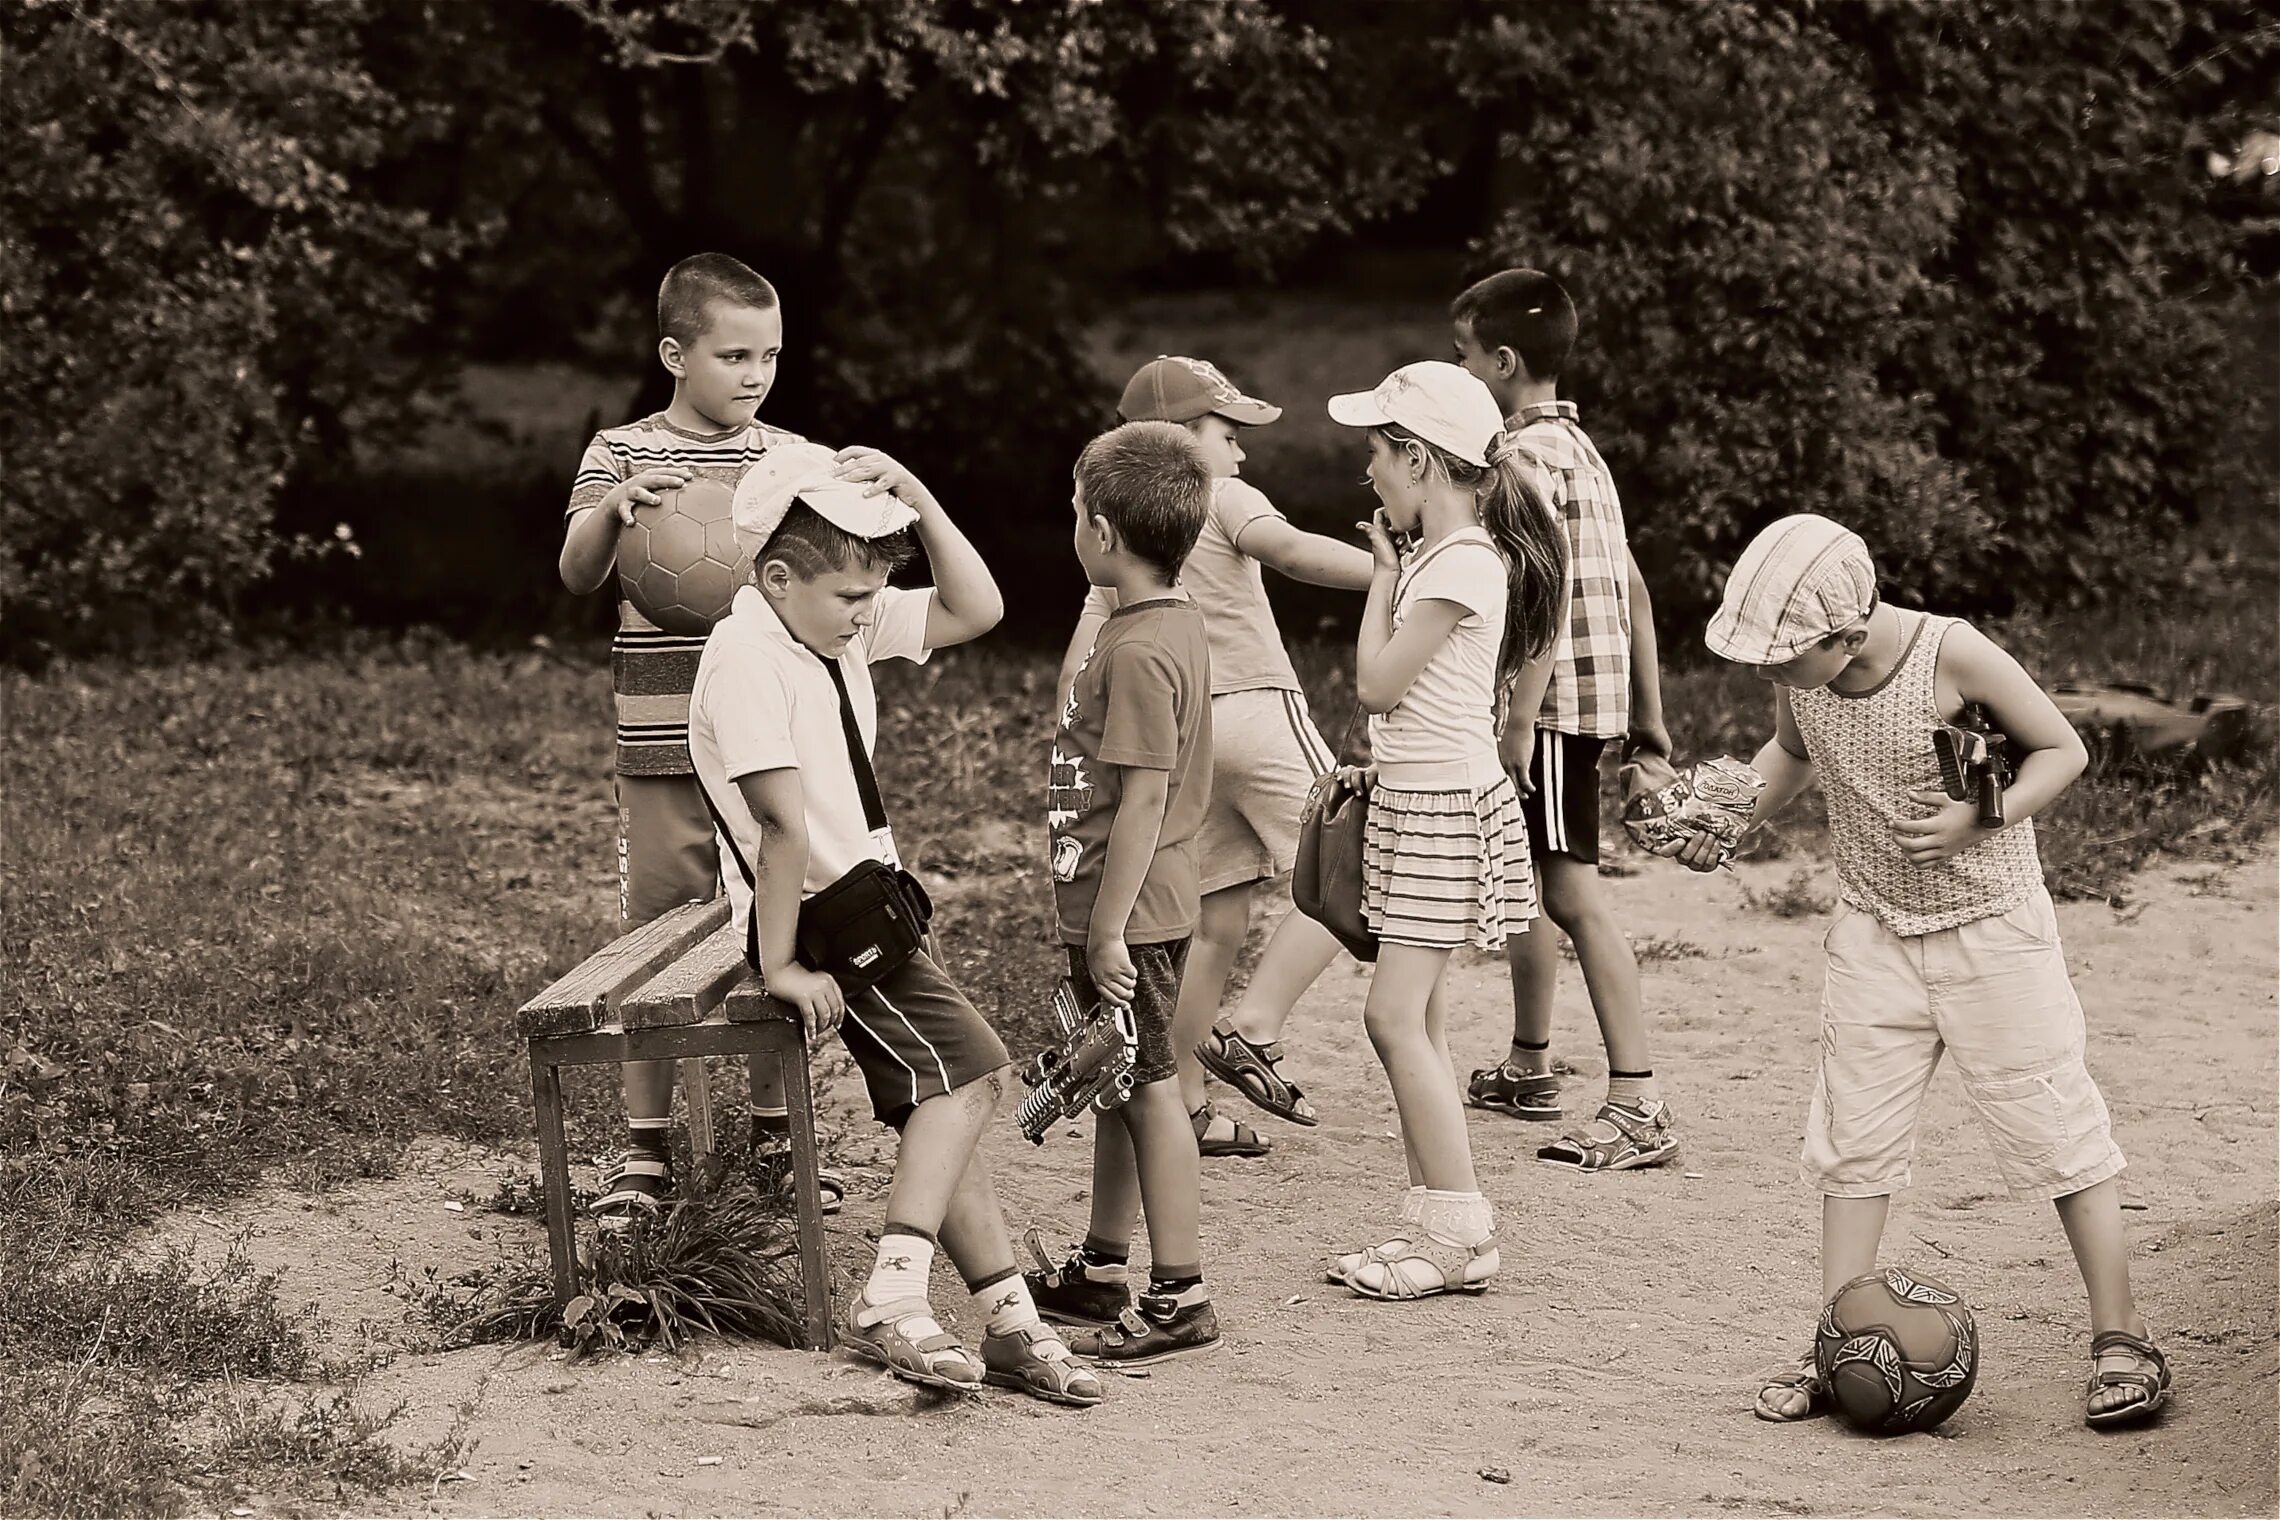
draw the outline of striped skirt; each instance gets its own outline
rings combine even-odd
[[[1537,894],[1519,797],[1510,779],[1504,777],[1479,790],[1407,791],[1380,786],[1370,792],[1365,835],[1363,908],[1369,926],[1385,942],[1451,950],[1466,942],[1485,950],[1501,949],[1507,936],[1521,932],[1537,912]]]

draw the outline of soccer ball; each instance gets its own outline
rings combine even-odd
[[[1958,1295],[1933,1280],[1899,1268],[1886,1268],[1858,1277],[1841,1287],[1823,1310],[1815,1338],[1815,1360],[1837,1413],[1856,1428],[1877,1435],[1930,1430],[1963,1405],[1974,1384],[1979,1357],[1974,1317]]]
[[[752,560],[739,549],[733,521],[733,487],[713,479],[699,477],[680,489],[662,492],[660,505],[636,507],[633,522],[621,530],[617,550],[617,569],[622,594],[651,622],[670,633],[703,636],[728,613],[735,589],[748,578]]]

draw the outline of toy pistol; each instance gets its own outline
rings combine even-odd
[[[1122,1105],[1133,1092],[1132,1072],[1138,1055],[1136,1026],[1130,1006],[1101,1000],[1089,1013],[1081,1007],[1072,980],[1065,978],[1056,986],[1050,1005],[1061,1036],[1059,1043],[1029,1059],[1020,1069],[1021,1080],[1033,1090],[1023,1097],[1015,1113],[1022,1132],[1034,1144],[1041,1145],[1049,1128],[1063,1119],[1074,1119],[1090,1108],[1105,1112]]]
[[[1994,727],[1985,706],[1972,702],[1959,715],[1958,724],[1938,726],[1933,736],[1943,789],[1952,800],[1976,803],[1979,824],[1996,829],[2004,824],[2003,790],[2011,776],[2006,737]]]

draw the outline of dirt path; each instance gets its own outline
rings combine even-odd
[[[1659,1058],[1688,1146],[1670,1168],[1609,1178],[1571,1177],[1532,1161],[1546,1128],[1474,1114],[1473,1143],[1502,1224],[1506,1270],[1485,1300],[1372,1305],[1321,1282],[1320,1257],[1371,1234],[1402,1177],[1390,1096],[1359,1025],[1363,976],[1335,967],[1289,1032],[1295,1070],[1326,1116],[1311,1132],[1266,1122],[1278,1148],[1266,1161],[1206,1163],[1206,1252],[1231,1342],[1216,1358],[1110,1382],[1110,1403],[1085,1415],[1051,1410],[1010,1394],[940,1405],[846,1359],[741,1345],[568,1368],[549,1346],[404,1357],[370,1380],[366,1399],[411,1401],[406,1437],[428,1439],[469,1410],[468,1479],[382,1505],[451,1514],[1196,1514],[1200,1513],[2274,1515],[2276,1390],[2275,858],[2229,868],[2166,866],[2138,880],[2126,905],[2069,904],[2060,919],[2092,1026],[2091,1057],[2132,1164],[2124,1179],[2141,1302],[2172,1358],[2182,1391],[2161,1428],[2098,1436],[2079,1424],[2088,1330],[2079,1285],[2053,1212],[2004,1197],[1954,1077],[1943,1072],[1931,1094],[1913,1188],[1896,1207],[1885,1258],[1918,1264],[1962,1291],[1977,1310],[1985,1368],[1970,1403],[1934,1436],[1868,1441],[1826,1421],[1785,1429],[1749,1418],[1751,1376],[1801,1342],[1815,1313],[1817,1204],[1793,1173],[1814,1029],[1823,917],[1782,918],[1744,904],[1790,882],[1792,865],[1756,866],[1703,883],[1662,864],[1609,884],[1642,952]],[[400,1321],[402,1305],[380,1289],[388,1260],[455,1270],[484,1259],[497,1232],[536,1236],[530,1223],[442,1206],[454,1186],[480,1192],[527,1160],[426,1144],[397,1179],[312,1200],[276,1193],[168,1229],[211,1236],[251,1230],[253,1255],[339,1326]],[[1056,1237],[1083,1225],[1087,1147],[1064,1134],[1032,1153],[1007,1121],[989,1142],[1010,1216]],[[1509,1027],[1501,964],[1460,963],[1452,1035],[1461,1063],[1500,1052]],[[866,1261],[886,1154],[865,1126],[842,1116],[856,1185],[836,1253],[843,1271]],[[1561,1048],[1602,1070],[1573,965],[1562,982]],[[835,1065],[834,1112],[853,1113],[852,1078]],[[1596,1098],[1594,1076],[1571,1084],[1571,1113]],[[964,1306],[946,1273],[937,1301]]]

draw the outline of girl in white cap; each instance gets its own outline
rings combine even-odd
[[[1370,717],[1372,767],[1340,772],[1340,783],[1369,790],[1363,908],[1381,946],[1365,1010],[1366,1027],[1392,1086],[1401,1118],[1410,1184],[1394,1227],[1378,1246],[1336,1259],[1330,1275],[1369,1299],[1411,1299],[1450,1291],[1479,1292],[1500,1266],[1491,1209],[1478,1186],[1447,1039],[1442,979],[1450,953],[1463,942],[1497,951],[1536,914],[1537,901],[1518,794],[1498,757],[1498,734],[1506,712],[1533,713],[1543,697],[1555,634],[1567,614],[1565,537],[1502,435],[1503,412],[1483,383],[1456,365],[1430,360],[1397,369],[1372,391],[1334,397],[1328,407],[1336,422],[1369,430],[1368,480],[1382,504],[1365,525],[1375,563],[1356,654],[1359,701]],[[1394,546],[1397,533],[1416,545],[1405,558]]]

